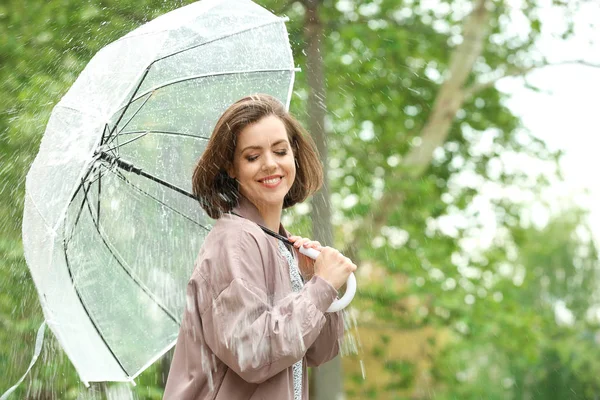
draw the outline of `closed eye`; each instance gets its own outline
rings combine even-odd
[[[274,151],[275,154],[282,157],[288,154],[289,149],[282,149]],[[260,155],[253,154],[255,155],[250,155],[246,156],[246,160],[249,162],[252,162],[258,159]]]

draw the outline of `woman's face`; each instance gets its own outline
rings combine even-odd
[[[284,123],[277,117],[272,115],[262,118],[257,122],[246,127],[238,134],[237,143],[234,155],[233,167],[228,173],[239,182],[240,193],[250,200],[257,208],[262,209],[276,207],[282,208],[284,198],[294,183],[296,171],[294,157]]]

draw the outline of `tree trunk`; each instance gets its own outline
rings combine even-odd
[[[313,237],[325,245],[333,245],[333,231],[331,221],[331,209],[327,165],[328,153],[326,135],[324,127],[325,115],[325,100],[326,96],[325,89],[323,60],[321,50],[321,41],[323,37],[323,27],[318,14],[319,0],[308,0],[304,3],[306,7],[305,34],[307,46],[307,54],[306,71],[309,88],[308,105],[308,128],[312,135],[319,151],[324,170],[324,184],[321,190],[314,195],[312,203],[312,219]],[[339,357],[313,370],[311,376],[311,398],[318,400],[334,400],[342,398],[341,361]]]

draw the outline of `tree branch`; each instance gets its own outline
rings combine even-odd
[[[524,76],[535,70],[548,67],[563,65],[581,65],[600,69],[600,64],[590,62],[583,60],[566,60],[561,62],[551,63],[546,63],[526,68],[520,68],[512,69],[503,75],[485,82],[474,84],[464,90],[464,96],[467,100],[477,93],[481,91],[494,86],[499,81],[508,77],[513,77]]]
[[[472,69],[475,62],[482,52],[487,32],[490,13],[486,5],[488,0],[477,0],[471,13],[466,19],[463,26],[463,41],[454,51],[451,56],[448,74],[437,95],[430,115],[422,130],[422,142],[420,146],[414,146],[404,158],[401,164],[388,179],[399,181],[407,179],[416,179],[424,174],[431,162],[434,150],[445,142],[450,131],[451,125],[458,110],[464,102],[464,92],[463,87]],[[377,208],[370,214],[365,217],[354,232],[367,232],[376,233],[381,229],[390,213],[399,206],[404,198],[404,194],[387,190],[383,195]],[[358,263],[357,248],[364,235],[355,235],[343,252],[354,257],[354,261]]]

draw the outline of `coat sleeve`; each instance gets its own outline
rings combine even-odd
[[[344,332],[344,322],[342,314],[342,311],[331,313],[326,313],[326,322],[319,335],[312,345],[311,345],[306,353],[308,367],[316,367],[334,358],[339,353],[340,345]]]
[[[248,232],[240,231],[230,242],[236,245],[223,245],[218,256],[208,268],[211,273],[230,277],[228,284],[221,288],[211,287],[210,301],[204,301],[199,312],[203,322],[203,332],[206,343],[218,358],[245,380],[252,383],[261,383],[291,366],[303,357],[309,347],[314,343],[326,322],[325,312],[337,295],[334,288],[325,281],[317,277],[308,282],[300,292],[292,293],[274,302],[267,295],[265,273],[266,269],[280,266],[266,266],[262,263],[269,258],[262,254],[257,238]],[[206,286],[210,286],[210,280],[204,278]]]
[[[326,318],[326,322],[315,342],[310,346],[306,353],[308,367],[316,367],[329,361],[339,354],[340,344],[344,334],[344,323],[342,311],[332,313],[325,313]],[[300,256],[300,253],[294,247],[294,253],[297,260]],[[291,236],[288,231],[286,236]]]

